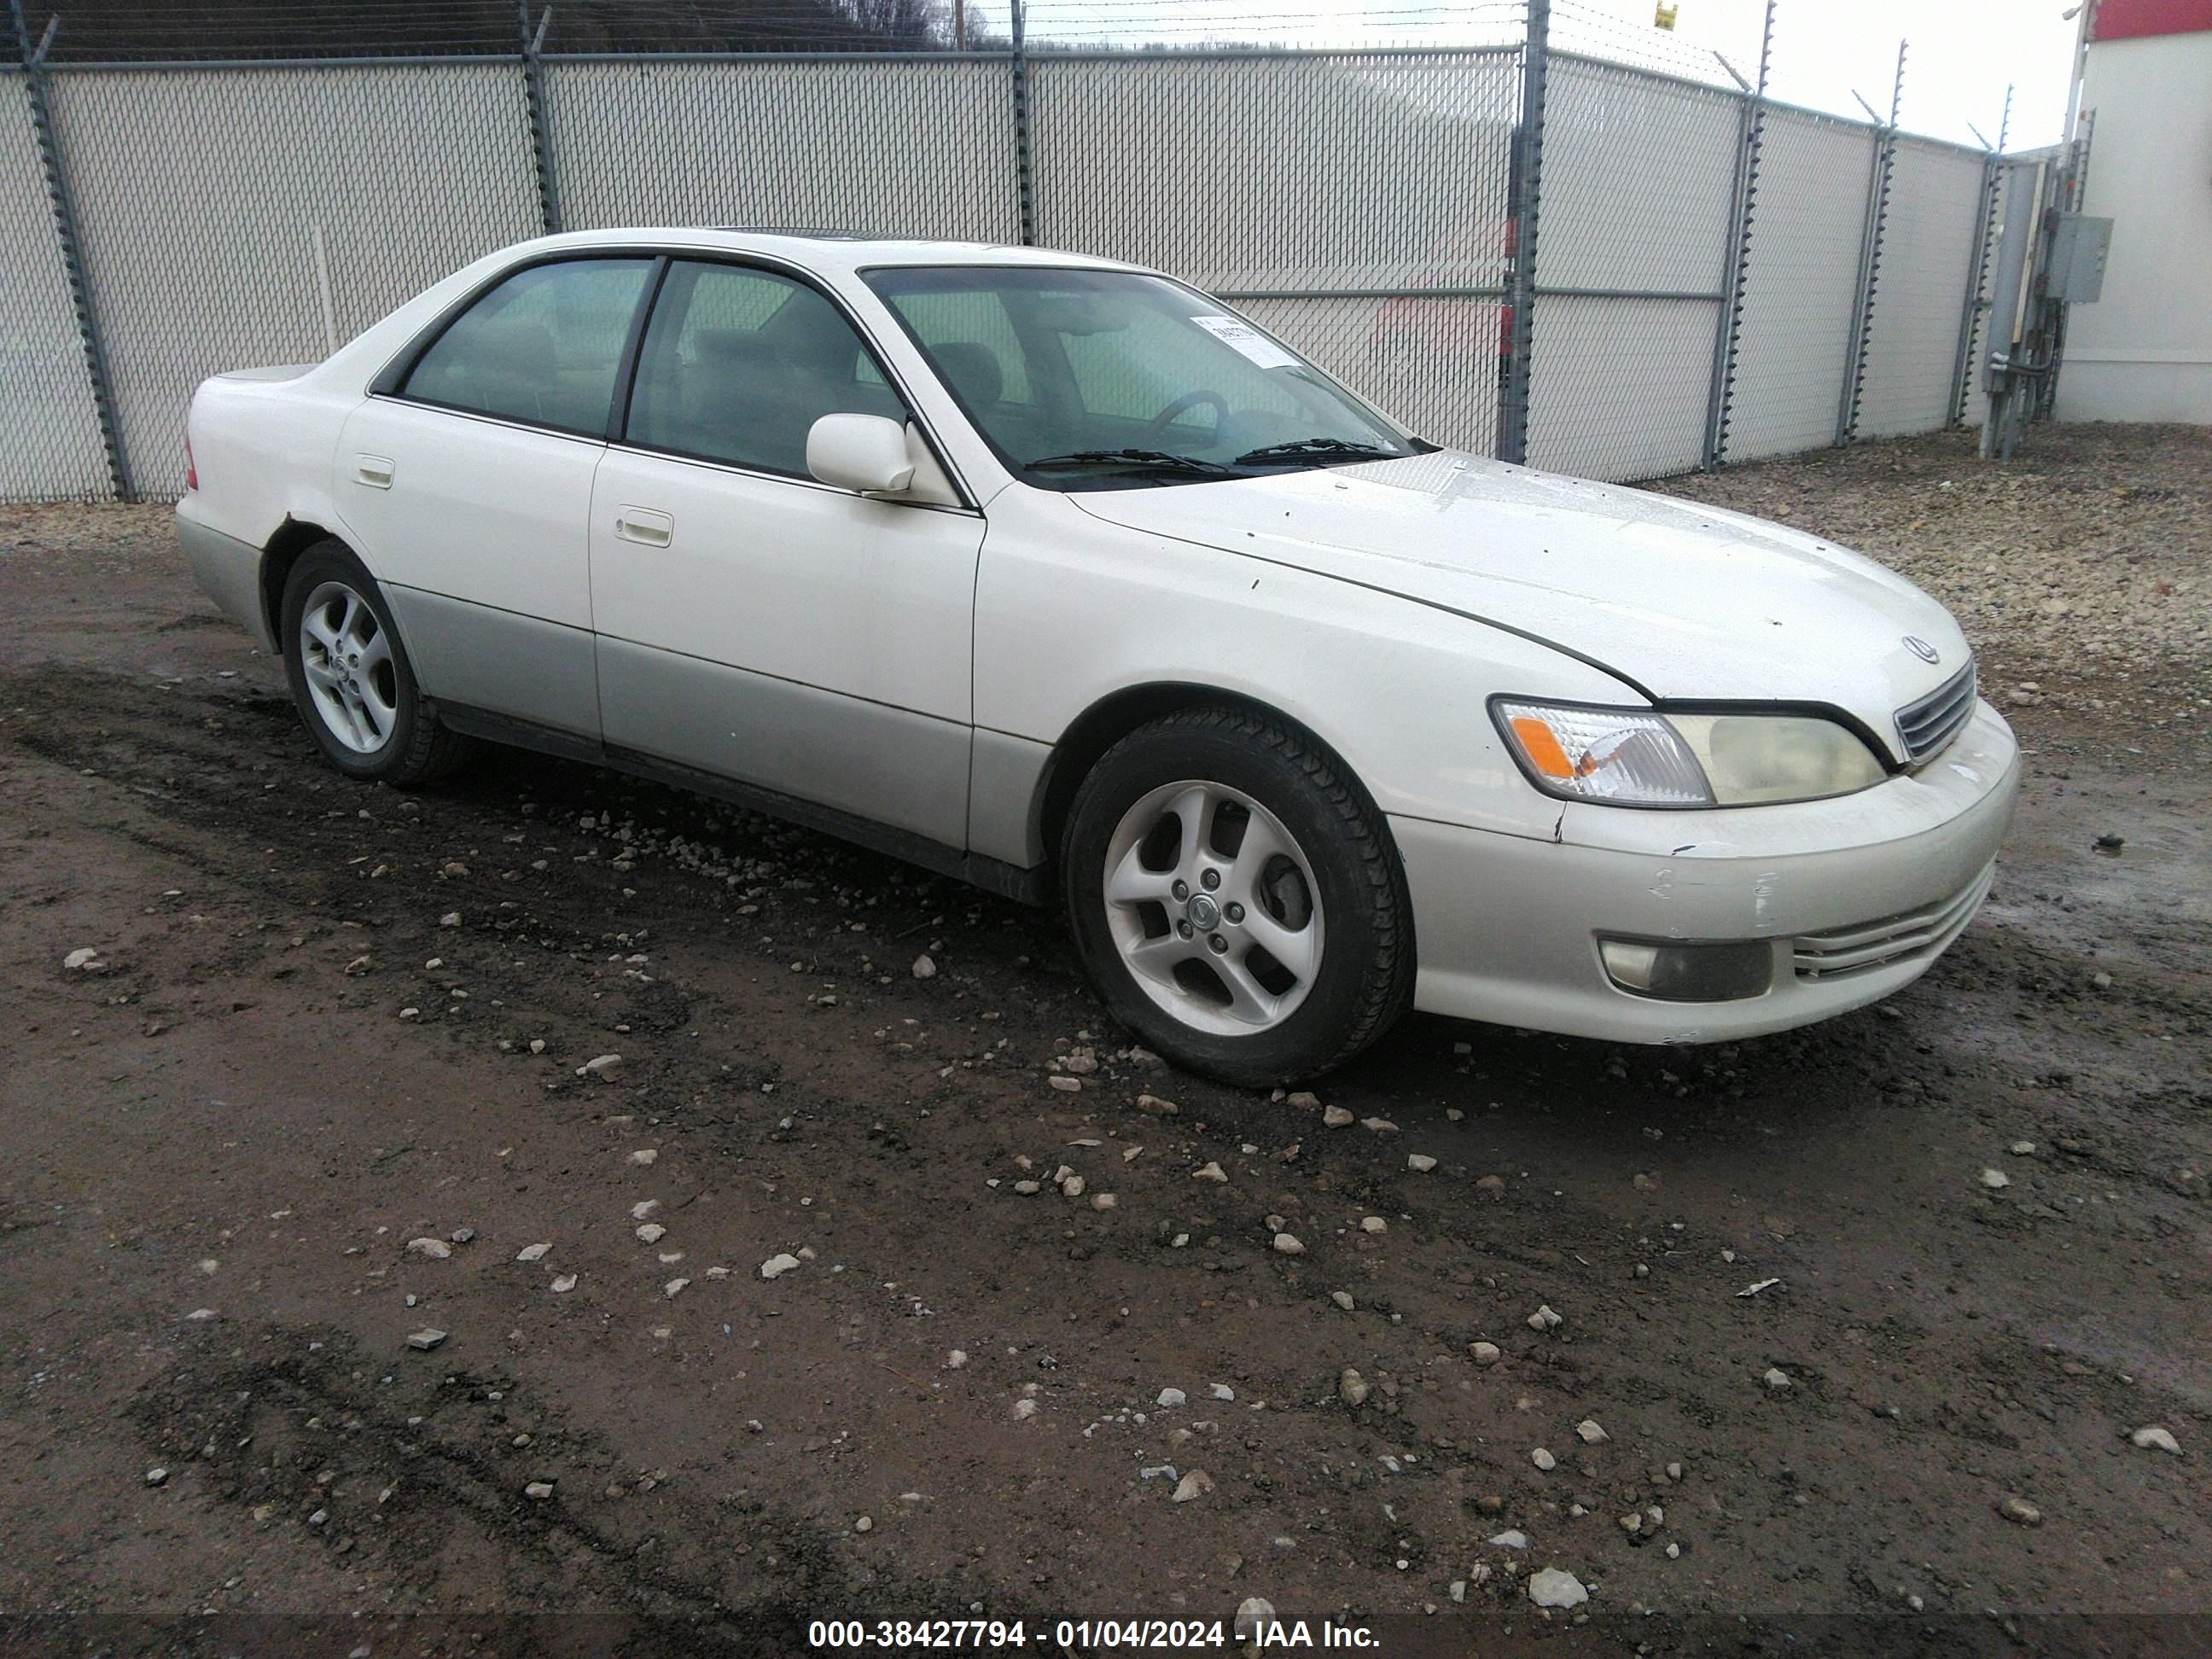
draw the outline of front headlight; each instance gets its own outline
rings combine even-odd
[[[1819,716],[1760,714],[1658,714],[1647,710],[1579,708],[1498,699],[1492,706],[1498,726],[1532,782],[1554,797],[1619,805],[1666,807],[1730,806],[1816,799],[1853,792],[1882,781],[1884,766],[1863,741],[1843,726]]]

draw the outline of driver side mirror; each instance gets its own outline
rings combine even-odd
[[[915,470],[903,424],[888,418],[860,413],[833,413],[818,418],[809,430],[805,450],[807,470],[817,481],[866,495],[904,492],[913,482]]]

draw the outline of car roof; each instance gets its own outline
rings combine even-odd
[[[1066,268],[1071,266],[1123,270],[1145,269],[1127,263],[1079,253],[1011,244],[885,237],[846,229],[726,227],[624,227],[566,234],[539,239],[529,245],[537,249],[641,245],[768,254],[790,259],[814,270],[854,271],[881,267],[956,264],[994,264]]]

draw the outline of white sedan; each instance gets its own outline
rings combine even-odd
[[[1421,441],[1244,318],[1164,275],[1040,249],[672,228],[568,234],[506,249],[440,283],[319,364],[218,375],[193,398],[181,544],[204,588],[284,662],[307,730],[340,772],[404,787],[440,776],[484,738],[584,758],[732,798],[1026,900],[1065,902],[1076,947],[1109,1008],[1150,1047],[1194,1069],[1252,1085],[1318,1074],[1371,1043],[1407,1008],[1606,1039],[1686,1043],[1768,1033],[1873,1001],[1913,981],[1963,929],[1986,893],[2016,792],[2017,752],[1948,612],[1898,575],[1808,534],[1713,509],[1509,466]]]

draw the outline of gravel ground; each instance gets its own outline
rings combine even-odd
[[[1228,1617],[1254,1595],[1287,1613],[1389,1617],[1384,1659],[1534,1643],[1555,1652],[2197,1652],[2212,1615],[2211,1389],[2212,915],[2201,697],[2203,434],[2038,428],[2014,473],[1982,471],[1954,437],[1877,446],[1668,486],[1769,511],[1891,557],[1956,603],[2016,704],[2028,755],[2019,818],[1989,905],[1924,980],[1885,1004],[1802,1032],[1707,1050],[1639,1050],[1419,1018],[1310,1097],[1276,1100],[1183,1079],[1127,1048],[1077,978],[1056,920],[680,793],[513,753],[416,796],[349,784],[317,763],[276,671],[191,588],[158,509],[0,508],[0,1652],[799,1652],[817,1614]],[[2057,619],[1991,582],[1993,547],[2027,548],[2078,608]],[[2161,648],[2051,667],[2051,641],[2122,637],[2167,599]],[[1571,1573],[1589,1601],[1555,1613],[1531,1601]],[[595,1613],[588,1627],[491,1616]]]

